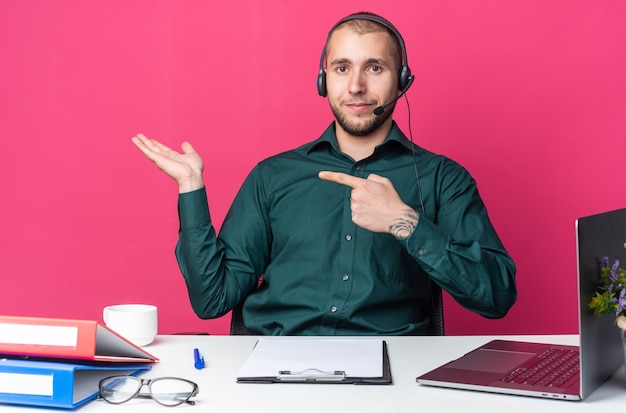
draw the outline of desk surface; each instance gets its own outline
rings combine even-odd
[[[82,413],[103,412],[169,411],[238,412],[253,411],[257,413],[290,411],[324,413],[337,412],[383,412],[454,411],[461,408],[463,412],[507,411],[507,413],[522,412],[540,412],[617,411],[626,406],[626,373],[623,367],[611,379],[584,401],[563,401],[438,388],[418,385],[415,380],[416,376],[457,357],[494,338],[499,338],[578,345],[577,335],[553,336],[517,336],[495,337],[473,336],[417,337],[386,337],[394,385],[368,386],[328,384],[242,384],[236,382],[237,373],[245,362],[258,337],[252,336],[159,336],[146,350],[162,360],[142,377],[176,376],[195,381],[200,389],[195,406],[185,405],[172,408],[165,407],[147,399],[135,399],[121,405],[111,405],[101,400],[94,400],[78,410]],[[198,348],[205,358],[206,368],[197,371],[193,366],[193,348]],[[43,410],[38,409],[0,405],[0,411],[31,412]]]

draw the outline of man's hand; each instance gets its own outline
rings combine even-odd
[[[321,171],[318,175],[321,179],[338,183],[352,188],[351,199],[352,220],[356,225],[373,232],[388,232],[398,239],[406,239],[412,234],[418,222],[419,214],[403,202],[389,179],[372,173],[365,179],[338,172]]]
[[[180,193],[192,191],[204,187],[202,175],[204,165],[200,156],[188,142],[184,142],[181,146],[183,152],[179,153],[170,149],[166,146],[155,140],[148,138],[142,134],[139,134],[131,140],[146,157],[155,163],[157,167],[175,180],[178,184]]]

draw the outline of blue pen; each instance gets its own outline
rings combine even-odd
[[[194,367],[197,369],[201,369],[205,367],[204,357],[200,355],[199,351],[196,347],[194,350]]]

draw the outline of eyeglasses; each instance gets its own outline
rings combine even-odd
[[[101,380],[99,383],[100,395],[99,397],[112,404],[120,404],[128,401],[136,397],[147,398],[151,398],[161,405],[170,406],[176,406],[185,403],[192,405],[196,403],[189,398],[197,395],[199,390],[197,384],[191,381],[185,379],[172,377],[165,377],[153,379],[142,379],[132,376],[113,376]],[[148,387],[149,394],[139,393],[144,385]]]

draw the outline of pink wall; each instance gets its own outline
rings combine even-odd
[[[476,317],[447,298],[446,317],[448,334],[519,333],[576,333],[576,276],[574,222],[577,217],[626,206],[623,159],[626,148],[626,1],[467,0],[345,1],[288,2],[279,0],[222,2],[159,0],[46,1],[24,0],[0,4],[0,134],[2,138],[0,240],[1,265],[0,314],[34,315],[101,319],[101,308],[111,303],[148,302],[160,306],[160,332],[203,331],[227,334],[229,317],[205,321],[192,314],[173,252],[177,237],[176,186],[144,159],[129,141],[139,131],[177,147],[183,139],[190,139],[205,159],[207,187],[214,218],[219,225],[242,180],[258,160],[316,138],[333,119],[325,101],[317,95],[314,85],[320,51],[328,29],[340,18],[354,11],[369,10],[386,15],[403,32],[416,81],[408,93],[414,140],[429,150],[446,153],[473,172],[495,225],[518,266],[519,301],[505,319],[492,321]],[[396,120],[407,131],[406,103],[399,101]]]

